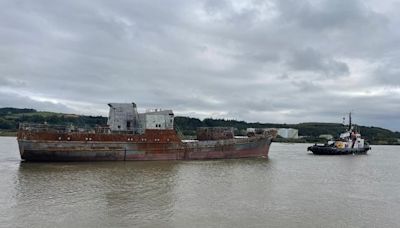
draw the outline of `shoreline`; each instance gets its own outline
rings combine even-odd
[[[16,137],[17,136],[17,132],[0,132],[0,137]]]

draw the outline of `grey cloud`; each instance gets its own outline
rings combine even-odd
[[[282,1],[277,1],[277,6],[280,12],[279,20],[282,25],[289,26],[294,33],[292,35],[303,40],[300,44],[306,44],[327,52],[358,58],[376,58],[386,54],[392,50],[393,46],[399,46],[393,40],[396,28],[389,26],[397,17],[392,14],[383,14],[382,12],[374,11],[375,7],[373,3],[380,4],[375,2],[354,0],[350,1],[343,0],[333,1],[301,1],[286,0]],[[305,33],[309,34],[309,36],[303,37]]]
[[[400,67],[391,65],[383,65],[385,66],[381,66],[374,70],[370,76],[374,79],[375,83],[387,86],[392,86],[399,87],[400,85]]]
[[[285,0],[281,1],[276,1],[282,15],[281,19],[291,22],[296,23],[309,29],[344,29],[351,28],[355,25],[360,26],[364,26],[370,22],[375,18],[370,16],[376,16],[373,11],[369,10],[365,5],[363,1],[356,0],[350,1],[343,0],[331,1],[306,1]]]
[[[59,112],[69,113],[73,113],[77,111],[70,108],[62,104],[59,104],[50,102],[42,101],[44,102],[38,101],[36,101],[27,96],[21,96],[17,94],[13,93],[9,93],[1,92],[0,90],[0,101],[1,107],[6,107],[27,108],[32,108],[36,109],[40,111],[47,111],[51,110]]]
[[[292,80],[291,83],[295,86],[299,88],[299,92],[304,93],[309,93],[322,92],[321,89],[321,85],[317,84],[317,83],[310,81],[302,80],[300,81],[296,80]]]
[[[227,7],[230,11],[230,3],[227,1],[223,0],[219,1],[215,0],[206,0],[205,2],[204,0],[204,5],[203,5],[206,12],[212,15],[218,14],[223,12],[222,11],[228,10],[227,9]]]
[[[396,115],[400,115],[398,107],[392,104],[398,102],[396,93],[356,96],[357,92],[384,88],[389,83],[398,84],[396,66],[400,57],[398,39],[400,35],[397,28],[400,18],[392,6],[377,12],[375,6],[384,4],[373,0],[362,2],[356,0],[344,1],[257,1],[193,1],[173,0],[167,3],[163,1],[122,1],[116,2],[102,1],[15,1],[8,0],[0,2],[0,91],[2,96],[0,106],[31,107],[41,109],[89,114],[106,114],[107,102],[135,102],[143,109],[155,107],[172,108],[178,113],[201,117],[214,116],[265,122],[335,121],[341,118],[342,112],[355,109],[364,124],[388,126],[393,119],[395,128],[400,129],[400,124],[392,118]],[[378,109],[394,115],[381,114],[389,121],[380,121]],[[378,71],[371,71],[371,66],[380,66]]]
[[[328,77],[335,76],[333,77],[342,76],[347,76],[349,73],[349,68],[346,63],[341,62],[328,57],[324,56],[320,53],[310,48],[299,50],[295,51],[290,60],[289,58],[288,65],[294,70],[317,72],[321,72],[323,76]]]
[[[4,78],[0,78],[0,87],[15,87],[17,88],[22,87],[26,87],[28,83],[27,82],[22,80],[14,79],[11,76],[10,78],[6,77]]]

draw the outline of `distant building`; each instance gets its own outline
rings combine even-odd
[[[288,128],[278,128],[277,130],[278,135],[282,137],[283,138],[288,138],[295,139],[299,138],[298,133],[298,129]]]
[[[328,134],[322,134],[318,137],[321,138],[323,138],[329,140],[333,139],[334,137],[332,135]]]
[[[251,133],[249,132],[254,133],[256,129],[254,128],[247,128],[246,131],[247,133]]]

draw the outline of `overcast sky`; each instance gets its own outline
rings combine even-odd
[[[346,112],[353,111],[355,121],[361,125],[378,126],[400,131],[400,1],[362,0],[319,0],[307,1],[291,0],[215,1],[167,0],[150,1],[70,0],[66,1],[48,0],[1,0],[0,5],[0,107],[26,107],[50,111],[98,115],[107,115],[109,102],[135,102],[142,111],[149,108],[172,108],[176,114],[202,118],[207,117],[278,123],[321,122],[340,122]]]

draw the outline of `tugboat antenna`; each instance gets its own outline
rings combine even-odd
[[[352,127],[352,121],[351,116],[351,112],[349,112],[349,131],[351,131]]]

